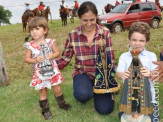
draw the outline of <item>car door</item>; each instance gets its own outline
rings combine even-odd
[[[139,21],[140,15],[140,5],[138,4],[132,4],[126,13],[125,18],[124,22],[123,20],[124,24],[125,29],[126,27],[130,27],[132,23]]]
[[[150,3],[141,3],[140,6],[141,10],[140,15],[141,13],[140,20],[140,21],[145,22],[149,24],[150,24],[151,20],[154,15],[154,11],[156,10],[152,10],[152,5],[151,7]]]

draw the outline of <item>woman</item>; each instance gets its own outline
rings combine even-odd
[[[94,3],[88,1],[83,3],[82,3],[80,7],[79,6],[78,14],[81,24],[82,25],[78,27],[71,32],[69,34],[65,44],[65,49],[62,54],[62,58],[58,59],[57,62],[59,69],[63,69],[64,67],[68,65],[74,54],[75,56],[75,60],[73,77],[73,81],[74,95],[75,99],[76,99],[82,103],[84,103],[91,99],[93,95],[94,97],[94,105],[97,112],[101,114],[109,114],[113,111],[114,103],[112,93],[100,94],[93,93],[93,90],[95,78],[95,63],[99,46],[99,40],[103,38],[106,42],[106,47],[108,55],[110,59],[110,61],[113,65],[114,67],[114,54],[112,50],[112,44],[110,35],[110,31],[106,28],[98,24],[98,18],[97,20],[98,13],[97,9]]]

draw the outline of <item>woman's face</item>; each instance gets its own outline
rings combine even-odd
[[[96,26],[96,16],[93,12],[92,14],[92,11],[88,11],[88,12],[82,15],[80,19],[81,24],[82,26],[83,32],[90,32],[95,30]]]

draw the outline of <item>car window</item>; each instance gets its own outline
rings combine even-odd
[[[148,11],[152,10],[152,8],[149,3],[144,3],[142,4],[141,5],[142,11]]]
[[[133,3],[133,0],[122,0],[123,5],[124,4],[129,3]]]
[[[130,4],[120,4],[118,5],[110,11],[112,12],[110,13],[124,13],[127,9],[129,5]]]
[[[152,3],[150,3],[151,6],[153,10],[157,10],[156,6]]]
[[[128,14],[129,13],[139,12],[140,11],[140,7],[139,4],[135,4],[133,5],[129,8]]]

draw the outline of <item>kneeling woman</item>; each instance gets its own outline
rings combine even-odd
[[[81,4],[78,11],[78,15],[80,20],[81,26],[78,27],[71,32],[69,34],[65,44],[65,48],[60,59],[57,60],[58,67],[61,69],[68,65],[74,54],[75,56],[75,62],[74,67],[73,80],[74,96],[79,102],[84,103],[91,99],[94,95],[94,103],[96,111],[101,114],[109,114],[113,111],[114,103],[113,97],[111,93],[104,93],[102,94],[94,93],[93,90],[95,78],[95,69],[99,46],[99,42],[101,39],[105,41],[104,43],[107,44],[103,47],[105,48],[108,59],[108,60],[114,70],[114,54],[112,48],[112,44],[110,35],[110,31],[106,28],[98,24],[98,18],[97,20],[98,13],[97,9],[94,3],[88,1]]]

